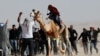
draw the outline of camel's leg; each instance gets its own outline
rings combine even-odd
[[[74,53],[73,53],[71,44],[68,38],[66,40],[69,46],[68,45],[70,52],[69,50],[70,54],[68,55],[73,56],[74,56]]]
[[[48,52],[47,56],[51,56],[51,47],[50,38],[48,36]]]
[[[57,49],[63,54],[64,54],[66,50],[65,51],[66,47],[64,46],[66,46],[63,42],[64,47],[64,51],[63,49],[59,47],[59,43],[60,39],[58,37],[57,39]]]
[[[63,24],[60,25],[63,27],[59,30],[60,34],[62,33],[65,28],[65,25]]]
[[[64,51],[64,55],[62,56],[65,56],[66,49],[66,45],[65,42],[62,41],[62,43]]]

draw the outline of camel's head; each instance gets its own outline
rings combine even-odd
[[[40,11],[34,10],[34,8],[30,14],[31,15],[29,16],[34,18],[34,20],[41,21],[38,19],[42,16],[41,15]]]
[[[30,14],[30,17],[34,17],[36,15],[33,15],[37,12],[36,11],[34,8]]]

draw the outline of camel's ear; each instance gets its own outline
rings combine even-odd
[[[35,13],[35,14],[37,17],[40,12],[38,11]]]
[[[36,15],[37,15],[37,13],[33,13]]]

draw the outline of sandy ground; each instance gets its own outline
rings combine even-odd
[[[99,56],[100,56],[100,34],[99,32],[98,39],[99,42],[97,43],[97,47],[99,51],[97,54],[94,48],[93,48],[92,52],[93,51],[92,55],[90,55],[90,48],[89,49],[88,54],[86,55],[84,53],[83,47],[80,41],[77,42],[77,44],[78,54],[74,56]],[[54,55],[52,52],[52,56],[59,56],[63,56],[60,52],[56,55]],[[45,55],[42,54],[38,54],[35,56],[47,56],[44,54]],[[88,46],[89,48],[90,46],[89,44]],[[69,56],[67,54],[65,56]],[[10,56],[12,56],[11,54]],[[18,56],[20,56],[19,54]]]
[[[97,54],[96,52],[94,48],[93,47],[93,51],[92,55],[90,55],[90,50],[89,53],[86,55],[84,53],[84,51],[82,45],[81,46],[78,42],[77,46],[78,50],[78,54],[74,56],[77,56],[100,56],[100,50],[99,46],[100,48],[100,43],[97,44],[97,46],[99,50],[99,52]],[[63,56],[59,51],[59,53],[56,55],[54,55],[52,52],[52,56],[59,56]],[[44,54],[45,55],[41,54],[38,54],[35,56],[47,56]],[[67,54],[65,55],[64,56],[69,56]],[[11,54],[10,56],[12,56]],[[18,56],[20,56],[19,54]]]
[[[90,50],[89,53],[86,55],[84,53],[84,51],[82,45],[78,44],[77,43],[78,50],[78,54],[74,56],[77,56],[100,56],[100,50],[99,46],[100,48],[100,44],[99,42],[97,46],[99,50],[99,52],[97,54],[94,48],[93,47],[93,51],[92,55],[90,55]],[[61,53],[56,54],[58,55],[53,55],[53,54],[52,52],[52,56],[62,56]],[[37,56],[46,56],[42,54],[40,55],[38,54]],[[64,56],[69,56],[67,54]]]

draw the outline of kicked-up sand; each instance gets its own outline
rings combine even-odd
[[[77,43],[78,54],[73,56],[100,56],[100,43],[98,41],[97,47],[99,51],[97,54],[96,51],[94,48],[92,49],[93,53],[91,55],[90,52],[90,48],[89,48],[88,53],[89,54],[84,54],[84,52],[82,44]],[[66,54],[67,55],[62,55],[59,51],[57,55],[54,55],[52,51],[52,56],[70,56]],[[35,56],[45,56],[45,53],[44,55],[42,54],[38,54]],[[91,47],[89,45],[88,45],[88,47]],[[74,54],[75,54],[75,53],[74,52]]]

